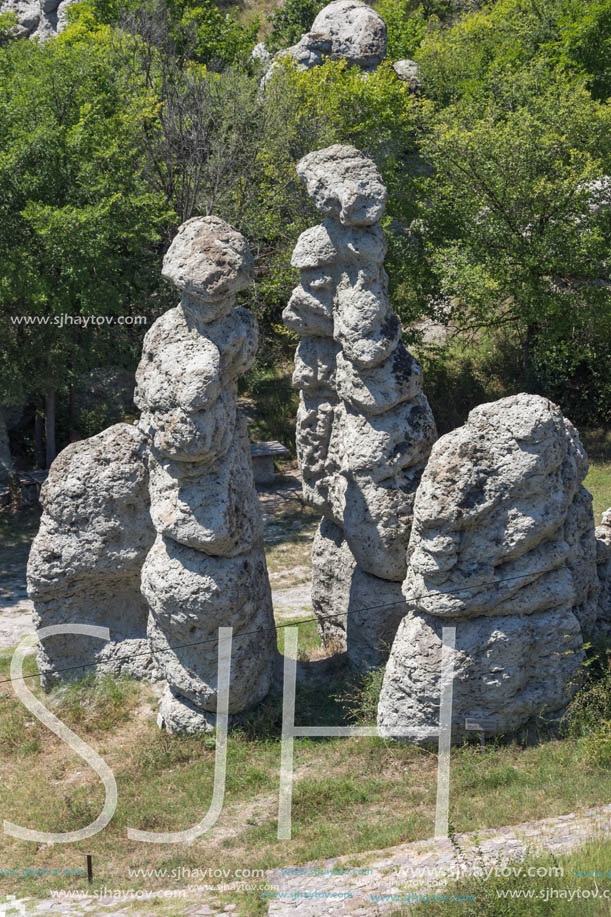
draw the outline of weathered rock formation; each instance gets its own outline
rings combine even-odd
[[[301,69],[308,69],[321,64],[325,57],[335,60],[344,59],[349,64],[368,69],[376,68],[386,55],[387,31],[385,22],[371,7],[359,0],[335,0],[320,11],[315,18],[309,33],[304,34],[298,43],[282,53],[291,56]]]
[[[51,37],[62,31],[66,24],[66,11],[75,0],[1,0],[0,5],[0,11],[14,13],[17,21],[17,37],[33,37],[44,39]]]
[[[491,718],[497,733],[513,731],[538,715],[555,715],[565,707],[576,684],[582,657],[583,638],[593,631],[598,613],[598,591],[591,497],[581,483],[587,471],[587,459],[576,430],[555,405],[540,396],[522,394],[474,408],[465,425],[441,438],[434,447],[416,494],[412,531],[408,551],[408,569],[403,588],[409,611],[399,627],[387,667],[378,710],[378,726],[388,736],[405,726],[434,730],[439,720],[441,627],[456,626],[453,738],[463,735],[466,717]]]
[[[317,617],[318,629],[325,648],[339,652],[348,649],[349,657],[354,666],[363,670],[380,665],[389,655],[398,626],[407,610],[399,583],[383,579],[366,572],[357,564],[340,527],[324,517],[314,538],[312,550],[312,605]]]
[[[408,59],[403,59],[393,63],[393,68],[399,79],[407,83],[411,92],[418,93],[423,90],[423,85],[419,66],[415,61]]]
[[[595,529],[596,541],[596,554],[597,570],[600,587],[600,591],[598,599],[598,613],[594,635],[594,638],[608,638],[611,634],[611,507],[602,514],[601,525]]]
[[[307,70],[322,64],[325,59],[338,60],[343,59],[350,65],[369,71],[374,70],[386,56],[387,32],[385,21],[371,7],[359,0],[334,0],[320,11],[314,20],[310,32],[304,34],[297,44],[276,54],[271,62],[263,56],[260,49],[253,52],[255,57],[271,68],[264,78],[264,84],[275,68],[275,61],[287,56],[293,59],[298,69]]]
[[[98,639],[74,635],[60,635],[47,638],[39,649],[38,662],[43,686],[48,687],[56,681],[82,677],[90,672],[134,675],[140,678],[155,678],[157,674],[146,636],[148,608],[140,593],[140,572],[155,535],[150,518],[144,435],[134,426],[118,424],[91,438],[69,445],[54,461],[42,489],[43,513],[39,531],[32,546],[27,569],[28,592],[34,603],[34,622],[36,627],[73,623],[108,626],[112,642],[104,644]]]
[[[285,325],[302,336],[296,355],[293,383],[300,391],[296,439],[305,498],[329,520],[319,529],[314,550],[313,599],[323,638],[331,639],[325,617],[334,616],[341,632],[348,614],[348,654],[357,665],[378,664],[386,655],[381,645],[389,642],[397,622],[397,606],[403,606],[399,585],[406,573],[406,549],[410,531],[414,495],[436,434],[431,411],[422,390],[421,368],[401,343],[401,326],[389,303],[386,274],[383,266],[386,244],[379,221],[385,209],[386,191],[375,164],[353,147],[337,145],[305,156],[296,168],[314,202],[326,220],[301,234],[291,262],[301,272],[301,280],[283,314]],[[361,590],[377,598],[375,610],[356,612],[356,594]],[[362,619],[364,631],[357,635]]]
[[[269,691],[276,654],[272,604],[264,554],[262,521],[253,482],[246,423],[237,413],[237,378],[252,365],[257,347],[257,324],[251,312],[236,305],[235,294],[251,282],[254,263],[245,239],[218,217],[193,218],[182,226],[164,258],[163,274],[182,291],[181,303],[158,319],[146,335],[137,377],[136,403],[142,411],[141,425],[150,441],[150,481],[151,515],[158,535],[142,569],[142,590],[151,610],[148,631],[153,653],[169,685],[160,705],[159,720],[169,731],[204,731],[214,724],[217,699],[218,627],[233,626],[230,713],[256,705]]]

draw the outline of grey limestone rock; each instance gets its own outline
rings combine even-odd
[[[390,736],[402,718],[431,729],[438,718],[441,626],[456,626],[455,737],[460,736],[465,715],[493,717],[499,733],[516,729],[537,714],[561,711],[571,697],[582,658],[583,638],[591,634],[596,619],[598,591],[591,498],[581,483],[587,471],[587,459],[576,430],[555,404],[538,395],[520,394],[474,408],[465,425],[440,438],[433,448],[415,496],[404,593],[409,613],[395,639],[379,703],[378,721],[385,734]]]
[[[311,34],[320,35],[331,41],[331,57],[344,59],[351,63],[367,69],[375,67],[386,57],[387,34],[386,25],[381,17],[370,6],[357,0],[335,0],[320,11],[312,24]]]
[[[55,36],[66,27],[66,12],[75,0],[1,0],[0,5],[0,12],[14,13],[16,20],[16,38],[30,37],[44,40]]]
[[[386,56],[387,42],[387,29],[384,20],[368,5],[358,0],[334,0],[320,11],[312,24],[310,31],[302,35],[296,44],[277,53],[271,63],[256,46],[252,56],[262,60],[267,69],[261,85],[265,86],[277,68],[279,59],[289,56],[300,70],[308,70],[321,65],[325,59],[344,60],[350,65],[358,67],[366,72],[374,70]]]
[[[233,627],[230,712],[235,713],[256,705],[269,691],[276,657],[274,620],[263,546],[263,525],[255,491],[246,422],[237,412],[237,378],[251,366],[257,349],[257,324],[251,312],[235,305],[235,294],[252,279],[253,259],[244,238],[219,218],[209,217],[189,220],[179,230],[164,259],[163,274],[181,290],[181,303],[160,318],[146,335],[137,380],[136,402],[143,410],[141,425],[151,442],[150,484],[151,514],[158,535],[142,569],[142,591],[149,606],[148,638],[168,687],[159,707],[159,723],[171,732],[199,732],[213,729],[217,701],[218,627]]]
[[[251,54],[251,59],[259,63],[263,68],[268,68],[271,62],[272,55],[268,50],[263,42],[259,42],[253,47]]]
[[[285,51],[305,70],[322,63],[324,58],[343,59],[349,63],[367,70],[377,67],[386,55],[387,31],[385,22],[370,6],[358,0],[335,0],[320,11],[312,24],[310,32],[303,35],[298,44]]]
[[[467,736],[466,718],[487,719],[497,734],[514,732],[534,718],[557,719],[569,702],[578,683],[579,670],[584,657],[581,631],[576,617],[565,608],[526,615],[501,615],[497,617],[479,617],[458,621],[447,621],[440,617],[423,614],[409,614],[400,624],[385,672],[378,710],[378,727],[382,736],[397,737],[402,729],[413,731],[412,741],[423,741],[439,726],[440,683],[442,627],[450,624],[456,627],[456,649],[451,655],[454,674],[452,717],[452,740],[457,741]]]
[[[315,151],[305,156],[297,165],[297,174],[305,182],[308,193],[317,208],[326,216],[339,221],[345,226],[370,226],[376,224],[384,213],[387,193],[375,164],[353,147],[337,144],[323,150]]]
[[[255,705],[268,693],[275,663],[275,632],[271,615],[271,596],[262,544],[258,545],[249,552],[231,557],[206,554],[159,535],[147,558],[142,573],[142,589],[151,610],[148,633],[154,655],[158,658],[165,678],[174,692],[188,698],[204,711],[215,713],[217,700],[218,659],[218,627],[233,626],[231,666],[230,712],[235,713]]]
[[[398,627],[407,610],[400,583],[379,578],[365,572],[357,563],[340,528],[324,517],[314,539],[312,551],[313,565],[312,602],[320,635],[325,647],[347,653],[352,665],[361,670],[377,667],[386,661]]]
[[[408,59],[404,59],[393,63],[393,68],[399,79],[407,83],[411,92],[421,92],[423,87],[419,65],[415,61]]]
[[[607,638],[611,633],[611,507],[603,513],[600,526],[595,529],[596,541],[596,556],[597,570],[600,586],[598,602],[597,620],[595,626],[594,638]]]
[[[236,427],[236,435],[227,453],[211,466],[195,463],[187,469],[186,464],[161,461],[152,456],[150,466],[151,513],[156,530],[182,544],[213,555],[228,556],[244,553],[263,540],[262,517],[258,510],[256,493],[253,486],[249,455],[249,443],[245,421],[239,417]]]
[[[397,627],[396,602],[405,610],[398,592],[407,570],[406,557],[415,491],[437,433],[429,406],[422,392],[422,370],[401,342],[401,325],[390,304],[383,262],[387,246],[379,220],[385,210],[386,190],[375,164],[353,147],[337,145],[306,155],[296,167],[318,209],[325,215],[324,223],[303,232],[296,244],[291,263],[300,270],[301,283],[294,291],[283,316],[287,326],[301,335],[292,383],[300,390],[296,440],[305,498],[326,516],[314,549],[313,591],[315,608],[322,622],[324,606],[339,607],[352,623],[352,637],[346,648],[355,665],[368,667],[377,655],[362,648],[370,638],[375,645]],[[374,602],[380,610],[370,618],[357,614],[357,584],[368,597],[392,592],[392,602]],[[334,643],[333,631],[321,624],[323,640]],[[322,537],[326,524],[337,530],[336,537]],[[341,558],[334,545],[341,538]]]
[[[234,305],[231,297],[253,280],[254,260],[245,238],[221,219],[213,216],[204,219],[195,217],[182,224],[164,259],[162,274],[187,296],[194,299],[199,306],[198,313],[204,321],[209,321],[231,311]]]
[[[39,650],[38,660],[43,685],[84,675],[91,671],[133,674],[138,677],[157,677],[157,672],[146,639],[147,606],[140,594],[140,569],[155,537],[149,513],[145,439],[135,426],[118,424],[93,437],[70,445],[54,461],[42,490],[43,513],[39,531],[32,545],[27,570],[28,592],[34,604],[34,620],[37,627],[72,623],[100,625],[110,627],[111,641],[104,645],[98,639],[74,635],[55,636],[45,639]]]
[[[570,548],[564,529],[583,498],[581,483],[587,471],[587,459],[576,430],[553,403],[538,396],[522,394],[474,408],[464,426],[446,435],[435,444],[417,492],[414,508],[414,522],[408,550],[409,570],[403,586],[408,604],[416,610],[448,618],[498,614],[518,605],[536,611],[564,605],[578,613],[580,600],[569,560]],[[589,582],[596,582],[593,556],[584,575]]]

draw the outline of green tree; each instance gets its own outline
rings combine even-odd
[[[182,65],[188,62],[199,63],[212,70],[221,71],[231,65],[247,65],[261,24],[255,19],[247,25],[242,25],[231,12],[224,12],[211,0],[85,0],[73,13],[73,18],[89,20],[92,16],[94,23],[119,26],[132,33],[142,35],[147,42],[155,44],[164,55],[170,55]]]
[[[133,350],[133,334],[128,326],[107,323],[133,312],[149,314],[157,308],[153,294],[158,284],[158,263],[163,232],[174,219],[162,195],[152,190],[142,176],[142,123],[152,117],[157,103],[139,85],[125,79],[122,42],[107,27],[84,35],[70,30],[60,39],[40,44],[24,41],[13,42],[0,50],[0,257],[4,266],[0,280],[0,402],[46,399],[47,420],[47,462],[53,458],[56,392],[66,392],[77,373],[103,361],[120,362]],[[93,324],[93,316],[106,316],[105,324]]]
[[[316,15],[327,5],[325,0],[285,0],[285,2],[280,6],[268,17],[268,21],[271,25],[271,30],[265,39],[266,48],[272,52],[287,48],[297,43],[304,33],[309,32]]]
[[[577,369],[583,384],[589,378],[580,403],[593,398],[593,390],[611,392],[607,355],[611,329],[611,314],[608,279],[608,255],[611,236],[611,183],[605,177],[610,168],[608,140],[611,123],[611,110],[592,99],[582,81],[569,81],[542,68],[515,74],[503,97],[484,102],[468,98],[437,113],[422,149],[433,165],[419,227],[419,238],[437,284],[429,292],[443,310],[443,320],[473,337],[497,328],[510,329],[521,350],[521,384],[549,392],[551,366],[565,381],[552,389],[568,410],[571,401],[559,390]],[[602,399],[596,396],[590,419],[603,419]]]

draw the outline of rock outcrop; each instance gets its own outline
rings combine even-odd
[[[150,518],[144,435],[134,426],[118,424],[91,438],[69,445],[53,462],[41,494],[43,512],[39,531],[32,545],[27,570],[28,592],[34,604],[35,627],[74,623],[108,626],[112,640],[104,645],[98,639],[74,635],[59,635],[47,638],[39,649],[38,662],[43,686],[48,687],[57,681],[83,677],[91,672],[133,675],[139,678],[154,678],[158,675],[146,637],[148,608],[140,593],[140,572],[155,535]]]
[[[35,37],[41,39],[52,37],[62,31],[66,24],[66,11],[75,0],[1,0],[0,5],[0,12],[14,13],[17,23],[17,37]]]
[[[137,374],[136,403],[142,411],[141,425],[150,442],[150,483],[151,513],[157,537],[142,570],[142,591],[150,607],[149,634],[153,653],[169,686],[160,705],[159,723],[172,732],[206,731],[214,726],[217,698],[218,627],[233,626],[232,668],[229,711],[235,713],[257,704],[269,691],[276,655],[271,595],[263,549],[262,520],[254,487],[246,424],[237,411],[237,378],[251,366],[257,349],[257,324],[251,312],[236,305],[236,293],[251,282],[254,262],[244,238],[219,218],[195,218],[183,224],[166,255],[162,273],[181,290],[181,304],[160,317],[147,333]]]
[[[366,626],[387,638],[397,618],[398,585],[406,575],[406,549],[410,531],[414,495],[436,434],[429,403],[423,394],[421,368],[401,343],[401,326],[390,305],[383,262],[387,244],[379,221],[384,211],[387,193],[375,164],[353,147],[336,145],[310,154],[300,161],[297,170],[315,204],[325,217],[324,223],[303,232],[296,245],[291,264],[300,270],[301,280],[282,315],[287,327],[302,336],[296,355],[293,383],[300,391],[296,438],[305,498],[337,528],[321,525],[314,550],[314,600],[323,637],[328,636],[323,614],[350,621],[354,602],[345,596],[355,595],[354,578],[369,575],[366,593],[380,596]],[[348,629],[348,655],[354,644],[357,665],[363,659],[356,615]],[[329,576],[340,541],[345,561],[338,565],[336,576]],[[373,665],[386,657],[381,648]]]
[[[593,635],[594,639],[603,638],[607,639],[611,634],[611,507],[602,514],[601,525],[595,529],[596,541],[596,554],[597,572],[600,585],[600,591],[598,599],[598,610],[597,619]]]
[[[408,84],[411,93],[419,93],[423,91],[423,86],[421,74],[419,66],[415,61],[408,59],[403,59],[393,63],[393,68],[399,79]]]
[[[318,13],[309,32],[303,35],[297,44],[276,54],[264,79],[264,84],[268,80],[280,58],[289,56],[299,69],[306,71],[322,64],[325,59],[342,60],[367,72],[375,69],[386,56],[387,42],[387,29],[384,20],[369,6],[359,0],[334,0]],[[269,62],[258,50],[254,56],[269,67]]]
[[[465,425],[441,438],[434,447],[416,494],[413,525],[408,550],[408,569],[403,588],[409,612],[399,627],[387,667],[379,703],[378,726],[387,737],[404,726],[433,730],[438,724],[442,626],[456,626],[453,738],[463,735],[467,716],[490,718],[497,733],[511,732],[538,715],[555,716],[566,706],[577,683],[582,657],[583,638],[591,634],[598,612],[598,588],[591,497],[581,483],[587,472],[587,458],[575,429],[554,404],[538,396],[522,394],[474,408]]]
[[[335,60],[344,59],[349,64],[365,69],[372,69],[378,66],[386,55],[387,31],[385,22],[371,7],[359,0],[335,0],[320,11],[315,18],[309,33],[304,34],[298,43],[282,53],[289,55],[294,59],[300,68],[308,69],[321,64],[325,57]]]
[[[361,671],[380,665],[388,656],[399,624],[406,611],[400,583],[382,579],[367,573],[357,564],[344,536],[343,530],[327,519],[323,519],[315,536],[312,549],[312,604],[323,644],[329,651],[344,652],[348,650],[351,663]]]

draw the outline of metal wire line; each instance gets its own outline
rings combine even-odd
[[[424,593],[410,597],[410,602],[419,599],[437,595],[441,596],[467,594],[475,589],[480,589],[484,586],[496,586],[505,583],[532,576],[534,572],[530,572],[498,580],[494,583],[480,585],[476,587],[465,587],[437,593]],[[290,621],[283,623],[274,623],[274,627],[277,631],[285,627],[296,626],[321,620],[330,620],[343,617],[347,612],[316,616],[296,621]],[[156,651],[156,655],[191,647],[216,643],[218,638],[214,638],[186,644],[171,646],[164,650]],[[392,607],[399,603],[396,601],[360,607],[353,610],[360,612]],[[77,669],[97,666],[100,661],[96,661],[54,670],[54,674],[59,674]],[[259,634],[261,630],[240,632],[231,639],[237,639],[242,637]],[[149,651],[131,654],[130,658],[150,655]],[[40,677],[40,672],[29,675],[21,675],[22,679]],[[12,679],[0,680],[0,685],[10,683]],[[545,573],[552,572],[553,569],[540,572]]]

